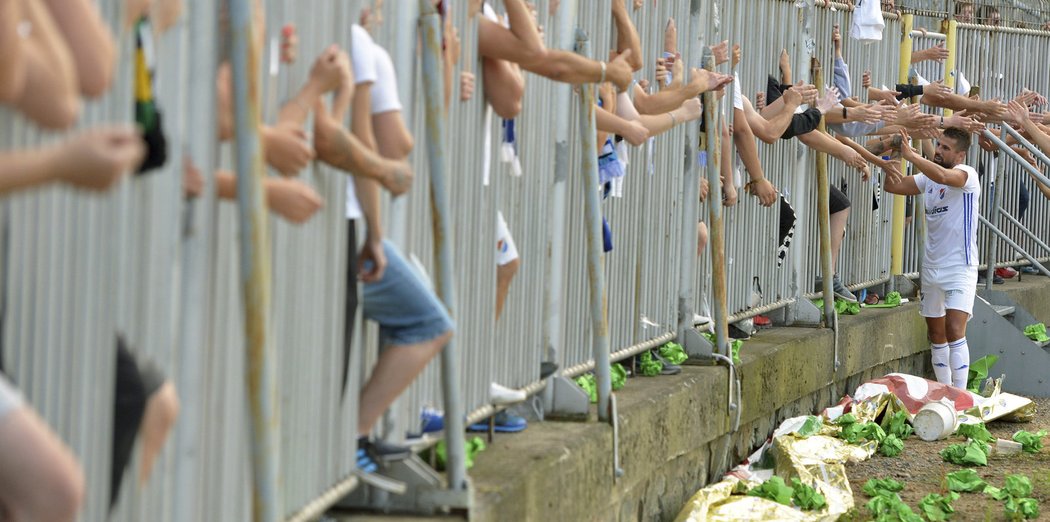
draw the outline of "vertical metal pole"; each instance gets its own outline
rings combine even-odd
[[[229,0],[232,46],[231,58],[234,94],[237,188],[239,217],[241,274],[245,315],[246,367],[252,431],[251,449],[253,476],[253,519],[257,522],[276,522],[284,516],[282,488],[280,476],[280,399],[276,379],[276,355],[267,341],[268,335],[267,315],[269,310],[271,281],[269,235],[262,183],[265,170],[262,148],[258,136],[260,121],[259,86],[259,49],[254,49],[252,0]]]
[[[564,320],[562,293],[564,277],[566,269],[565,250],[567,199],[570,152],[569,141],[571,122],[572,86],[560,82],[556,86],[554,123],[555,145],[554,181],[551,189],[551,199],[548,232],[548,247],[547,274],[545,292],[545,333],[546,361],[558,362],[558,351],[562,348]],[[574,44],[574,21],[578,3],[574,0],[562,1],[556,14],[555,29],[559,49],[571,49]],[[545,389],[545,407],[553,409],[553,385]]]
[[[181,282],[179,286],[176,351],[178,359],[176,381],[182,401],[186,404],[204,405],[205,354],[201,347],[207,344],[208,319],[211,315],[211,269],[209,265],[213,233],[213,169],[205,168],[203,174],[206,180],[203,196],[186,204],[182,250]],[[196,100],[197,106],[187,114],[186,128],[199,130],[187,139],[187,153],[199,166],[215,165],[215,85],[218,51],[215,39],[192,37],[199,32],[218,35],[218,5],[196,4],[188,7],[188,26],[182,35],[189,50],[190,59],[187,100]],[[200,485],[203,454],[201,434],[208,419],[203,413],[188,412],[179,418],[173,439],[175,459],[172,497],[179,501],[172,503],[172,520],[198,520],[204,518]]]
[[[892,207],[893,211],[892,218],[891,241],[891,276],[903,275],[903,246],[906,197],[894,194]],[[898,83],[908,83],[913,40],[910,34],[914,23],[914,15],[905,13],[902,17],[902,28],[898,74]],[[901,159],[901,171],[907,173],[907,162]],[[895,280],[891,277],[891,283]]]
[[[602,258],[603,243],[602,220],[598,191],[599,183],[596,141],[595,98],[594,93],[596,85],[584,84],[580,86],[581,99],[580,128],[581,168],[584,178],[585,225],[587,229],[587,265],[591,311],[594,369],[598,390],[598,415],[600,421],[607,422],[610,418],[610,402],[611,388],[609,346],[604,273]],[[587,34],[581,29],[577,29],[575,51],[584,56],[589,55],[589,43]]]
[[[699,124],[692,123],[685,125],[684,164],[683,169],[683,206],[681,228],[683,234],[680,246],[680,255],[681,263],[679,275],[678,300],[678,321],[676,332],[678,341],[685,346],[686,333],[694,328],[694,320],[695,286],[697,257],[696,253],[698,240],[696,231],[699,214],[699,176],[697,160],[698,132]],[[687,34],[689,59],[696,60],[700,55],[702,46],[701,9],[700,2],[694,0],[691,4],[689,30]],[[710,111],[705,110],[705,115]]]
[[[707,155],[707,179],[709,184],[708,209],[712,272],[713,312],[718,353],[729,357],[728,340],[727,283],[725,261],[725,232],[720,184],[721,148],[721,138],[718,102],[713,92],[703,93],[704,103],[704,115]],[[714,56],[705,56],[705,69],[714,70]],[[733,182],[727,178],[726,183]]]
[[[995,229],[999,229],[1000,211],[1005,190],[1004,181],[1005,166],[1007,159],[1007,155],[1001,155],[997,162],[995,177],[991,185],[993,191],[992,204],[989,220]],[[995,234],[990,231],[986,234],[985,243],[986,280],[985,289],[991,292],[993,283],[997,251],[997,242]],[[1003,123],[1000,136],[1000,140],[1005,144],[1007,139],[1006,123]]]
[[[825,324],[834,330],[834,366],[836,371],[840,365],[839,356],[837,315],[835,310],[832,283],[834,272],[832,263],[830,219],[830,182],[828,172],[828,162],[826,153],[818,151],[815,156],[818,188],[817,195],[817,212],[822,278],[823,308]],[[821,95],[825,94],[822,70],[820,62],[814,57],[812,63],[812,77]],[[822,117],[816,132],[826,132],[825,122]]]
[[[456,303],[454,289],[451,210],[450,196],[447,175],[447,116],[444,101],[441,19],[431,1],[420,0],[423,74],[426,127],[427,155],[431,184],[431,203],[435,256],[437,263],[437,290],[450,315],[456,318]],[[441,353],[442,375],[448,456],[448,481],[450,490],[459,491],[467,489],[464,447],[464,415],[460,392],[460,368],[455,343],[450,341]]]
[[[955,92],[957,81],[956,66],[957,54],[957,30],[958,22],[954,19],[943,21],[943,29],[946,36],[945,46],[948,51],[948,56],[944,63],[944,71],[945,85],[950,88]],[[953,111],[949,109],[944,109],[944,117],[952,116]]]
[[[720,184],[721,147],[720,116],[719,104],[714,92],[703,93],[705,134],[706,134],[707,178],[709,184],[708,209],[712,272],[712,301],[717,349],[720,354],[729,357],[727,311],[727,291],[725,259],[725,233]],[[697,36],[692,43],[696,47],[692,57],[704,56],[704,68],[713,71],[715,66],[714,57],[703,48],[703,44]],[[700,21],[698,1],[693,0],[691,14],[691,27],[695,20],[695,35],[700,35]],[[733,180],[726,179],[727,184]]]

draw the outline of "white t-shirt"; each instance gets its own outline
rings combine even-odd
[[[367,31],[359,25],[354,24],[351,29],[351,55],[355,84],[360,88],[361,84],[372,83],[374,93],[378,74],[376,45]],[[355,187],[353,181],[347,181],[346,213],[347,219],[359,219],[364,216],[356,196]]]
[[[971,266],[978,266],[978,252],[976,242],[976,233],[978,222],[978,211],[981,189],[977,173],[972,167],[960,164],[953,168],[967,173],[967,181],[962,188],[953,187],[937,183],[922,174],[915,175],[914,180],[924,198],[927,228],[926,247],[924,257],[924,267],[937,268]]]
[[[399,98],[396,74],[392,60],[388,52],[379,45],[374,46],[376,58],[376,69],[377,77],[371,91],[371,108],[372,114],[377,114],[394,111],[401,111],[403,107]]]
[[[882,33],[885,25],[882,13],[881,4],[878,0],[860,0],[856,3],[856,7],[852,19],[852,23],[850,33],[850,37],[857,40],[870,42],[882,40]]]

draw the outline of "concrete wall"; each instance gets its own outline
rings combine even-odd
[[[923,375],[929,371],[925,327],[914,302],[891,310],[864,310],[861,315],[840,318],[841,368],[833,370],[833,336],[831,330],[788,328],[768,329],[743,345],[741,359],[743,407],[740,430],[729,435],[730,421],[726,414],[727,370],[723,367],[687,366],[679,376],[629,379],[627,386],[617,394],[619,404],[621,463],[626,475],[614,482],[611,427],[595,423],[536,422],[521,434],[500,436],[480,455],[471,473],[477,493],[472,520],[513,520],[671,520],[694,491],[719,477],[763,442],[784,418],[821,411],[870,378],[897,371]],[[1039,282],[1023,292],[1031,304],[1050,300],[1046,279],[1029,278]]]

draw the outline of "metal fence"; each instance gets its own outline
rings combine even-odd
[[[139,490],[130,471],[113,518],[120,520],[246,520],[252,515],[250,435],[236,204],[218,201],[210,188],[201,199],[183,200],[181,184],[184,155],[193,159],[211,182],[215,168],[233,166],[232,145],[215,145],[215,71],[222,54],[219,8],[191,3],[181,21],[156,40],[158,97],[169,142],[169,161],[162,170],[128,180],[106,195],[86,195],[58,186],[9,197],[0,204],[3,232],[4,364],[32,404],[78,455],[89,483],[83,520],[107,519],[116,334],[161,366],[177,387],[184,408],[146,487]],[[491,415],[490,382],[537,393],[541,360],[558,362],[563,375],[573,376],[593,369],[591,298],[584,199],[593,188],[580,172],[586,150],[579,134],[580,100],[569,87],[530,74],[522,113],[515,121],[521,175],[501,158],[502,124],[486,107],[477,46],[477,21],[468,14],[468,2],[455,2],[449,13],[461,36],[463,53],[456,71],[473,71],[479,82],[473,99],[462,103],[454,81],[448,139],[451,238],[461,406],[469,422]],[[268,336],[277,356],[280,421],[280,498],[275,500],[285,517],[314,515],[353,486],[357,390],[379,351],[376,326],[357,328],[346,395],[341,398],[347,229],[344,211],[346,175],[317,164],[299,176],[324,196],[324,209],[303,226],[271,219],[272,296]],[[687,197],[685,157],[698,152],[685,125],[630,150],[622,197],[609,197],[600,208],[612,227],[614,250],[603,257],[610,357],[615,361],[675,338],[682,276],[693,265],[682,257],[682,246],[697,231],[682,216],[708,214]],[[797,81],[810,78],[810,56],[822,63],[825,83],[832,83],[831,27],[840,25],[855,92],[866,69],[877,84],[895,84],[902,22],[887,14],[883,41],[864,45],[849,38],[849,9],[841,4],[815,8],[787,0],[705,1],[701,18],[687,2],[659,2],[631,11],[646,54],[640,76],[655,83],[652,65],[661,50],[668,17],[676,19],[684,64],[701,65],[692,41],[742,43],[741,92],[753,100],[775,70],[780,49],[788,50]],[[794,207],[797,229],[786,259],[778,264],[780,216],[777,207],[763,208],[740,187],[739,203],[725,212],[727,310],[734,321],[790,305],[813,291],[822,261],[817,246],[815,156],[793,140],[758,146],[766,175]],[[424,110],[424,78],[417,42],[418,3],[387,4],[385,21],[372,35],[393,57],[406,120],[416,138],[416,188],[404,197],[384,200],[384,219],[389,236],[431,281],[437,278]],[[332,41],[348,47],[351,25],[366,2],[266,0],[267,22],[260,70],[264,119],[273,121],[280,102],[295,94],[315,57]],[[1050,93],[1050,81],[1039,67],[1050,47],[1050,33],[962,25],[959,30],[958,67],[989,97],[1011,98],[1022,86]],[[890,279],[890,234],[893,199],[836,160],[830,161],[829,177],[853,202],[838,271],[852,289],[874,286]],[[604,60],[616,41],[611,16],[587,3],[564,0],[557,17],[543,0],[536,6],[549,48],[572,48],[578,24],[587,34],[591,57]],[[80,126],[131,120],[133,35],[123,27],[122,2],[105,1],[100,4],[120,43],[119,69],[112,93],[86,107]],[[442,377],[435,363],[389,413],[380,431],[394,440],[416,429],[421,409],[442,406]],[[1006,168],[1003,207],[1045,241],[1049,205],[1012,163]],[[497,212],[503,212],[523,260],[500,321],[495,318]],[[28,147],[55,139],[8,111],[0,113],[3,147]],[[704,254],[691,277],[697,311],[709,314],[711,258]],[[300,39],[299,61],[289,65],[276,60],[280,31],[294,23]],[[1039,244],[1010,221],[1003,226],[1027,249]],[[930,81],[944,76],[943,66],[931,63],[918,68]],[[997,263],[1012,263],[1017,256],[1002,244]],[[993,171],[991,154],[974,153],[974,161]],[[1024,185],[1031,193],[1026,214],[1017,208]],[[917,272],[917,255],[909,254],[904,271]],[[918,49],[939,39],[934,35],[916,38]],[[743,171],[735,166],[733,184],[742,185]],[[720,204],[716,186],[705,205]],[[729,102],[718,106],[731,123]],[[1031,59],[1006,59],[1021,50]],[[701,22],[691,35],[690,16]]]

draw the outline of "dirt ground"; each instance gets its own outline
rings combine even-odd
[[[904,451],[897,457],[891,458],[877,454],[866,461],[846,466],[854,496],[855,510],[845,520],[871,520],[871,514],[864,506],[870,500],[862,492],[863,483],[872,478],[892,478],[906,484],[900,496],[917,513],[921,513],[918,507],[919,501],[929,493],[946,493],[942,478],[947,474],[964,468],[944,461],[938,453],[948,445],[963,441],[956,436],[941,441],[926,442],[913,435],[905,443]],[[1046,438],[1042,450],[1036,454],[1023,453],[1011,456],[991,456],[987,467],[972,468],[988,483],[1001,488],[1007,474],[1023,474],[1029,477],[1033,486],[1033,497],[1039,501],[1040,515],[1038,520],[1050,520],[1050,438]],[[951,520],[1006,520],[1001,502],[996,501],[981,493],[963,493],[953,504],[955,512]],[[1010,440],[1014,432],[1022,429],[1033,432],[1043,429],[1050,430],[1050,399],[1035,399],[1039,411],[1031,423],[1013,423],[994,421],[986,426],[994,437]]]

